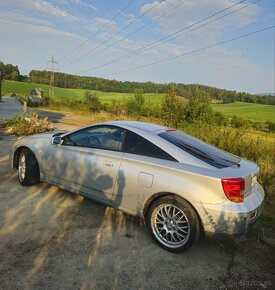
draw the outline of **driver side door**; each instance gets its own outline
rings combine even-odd
[[[45,166],[47,178],[49,181],[81,193],[95,197],[102,200],[110,200],[116,183],[117,175],[120,166],[122,155],[122,146],[125,130],[119,127],[102,125],[86,128],[62,137],[62,144],[51,146],[47,153]]]

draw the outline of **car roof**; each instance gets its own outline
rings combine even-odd
[[[105,124],[106,124],[125,127],[124,126],[135,128],[150,132],[153,132],[167,129],[167,127],[160,125],[145,122],[133,121],[113,121],[111,122],[105,122]]]

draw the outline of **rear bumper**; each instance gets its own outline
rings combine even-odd
[[[234,203],[229,201],[225,203],[219,204],[198,204],[195,206],[201,218],[203,228],[206,236],[235,236],[243,234],[248,231],[250,227],[254,224],[259,217],[262,211],[263,207],[264,195],[264,191],[262,187],[258,182],[253,187],[250,195],[245,198],[244,202],[240,203]]]

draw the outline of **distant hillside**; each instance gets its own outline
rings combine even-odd
[[[181,83],[165,84],[160,84],[152,82],[135,82],[111,80],[97,77],[80,76],[63,73],[55,73],[55,83],[56,87],[94,90],[106,92],[131,93],[136,89],[143,90],[144,93],[166,93],[171,85],[173,85],[177,94],[188,99],[193,96],[199,96],[202,98],[208,98],[215,99],[224,103],[231,103],[236,101],[252,103],[267,104],[275,105],[275,100],[273,97],[265,96],[258,96],[242,92],[231,91],[198,84],[185,84]],[[36,83],[49,84],[50,72],[46,71],[32,70],[29,77],[30,81]]]
[[[235,115],[239,117],[243,117],[255,121],[264,122],[268,121],[275,122],[275,106],[258,104],[254,104],[236,102],[229,104],[210,104],[213,109],[231,117]],[[33,88],[40,88],[48,92],[49,90],[49,85],[36,83],[24,82],[5,80],[3,84],[3,91],[4,95],[10,95],[14,93],[22,96],[29,95]],[[69,89],[54,87],[55,95],[54,101],[63,103],[76,105],[85,102],[85,94],[86,90],[80,89]],[[96,91],[92,90],[100,99],[103,104],[112,104],[112,100],[123,101],[135,94],[131,93],[124,93],[106,92]],[[157,106],[162,104],[164,94],[148,93],[144,95],[146,104],[152,106]]]
[[[199,84],[186,84],[180,83],[166,84],[162,84],[151,82],[140,82],[120,81],[88,76],[80,76],[57,72],[55,75],[55,86],[62,88],[71,89],[94,90],[103,92],[122,93],[132,93],[137,89],[141,90],[145,93],[158,94],[164,94],[168,91],[170,86],[173,85],[177,95],[188,99],[191,97],[197,96],[201,98],[207,98],[217,100],[217,102],[228,103],[232,103],[237,101],[242,102],[264,104],[275,105],[275,98],[271,96],[264,96],[249,94],[245,92],[239,92],[212,87]],[[23,82],[29,82],[47,85],[49,84],[50,76],[51,72],[48,71],[32,70],[29,76],[21,76],[18,67],[10,64],[5,65],[4,63],[0,62],[0,69],[2,69],[2,77],[7,80],[15,80]]]
[[[275,93],[262,93],[257,95],[261,96],[270,96],[275,97]]]

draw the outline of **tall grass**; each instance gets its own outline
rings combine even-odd
[[[274,142],[267,141],[263,138],[254,138],[252,134],[244,130],[239,130],[228,127],[224,127],[204,125],[189,125],[181,128],[186,132],[211,144],[217,147],[246,159],[256,162],[260,168],[260,173],[258,177],[259,182],[262,184],[265,190],[267,198],[267,202],[273,203],[275,200],[275,157]]]

